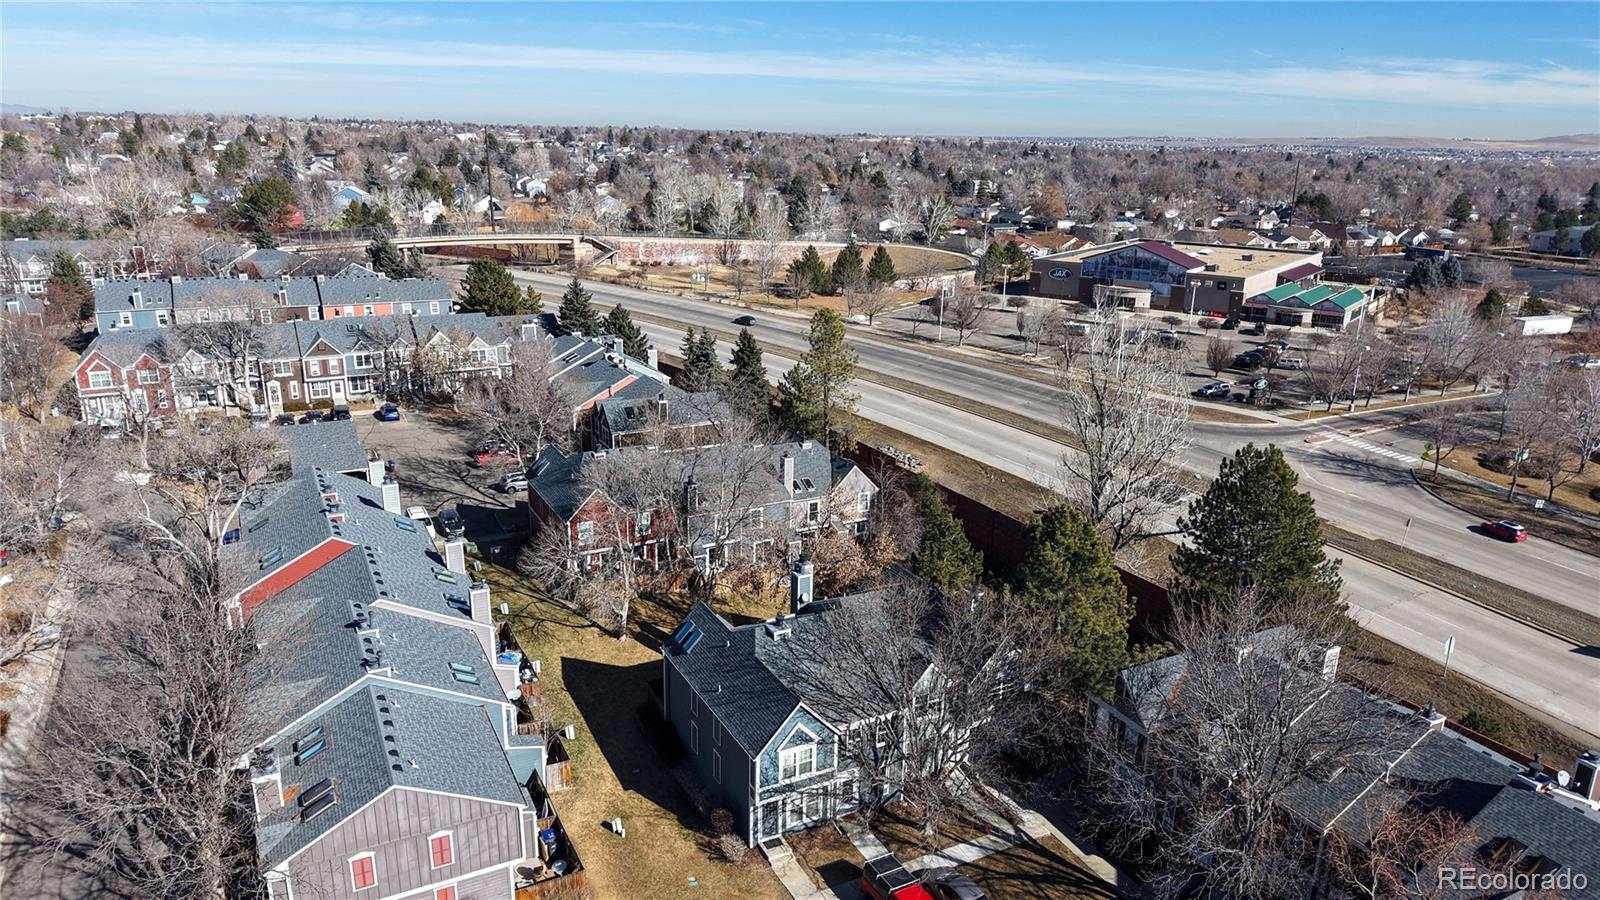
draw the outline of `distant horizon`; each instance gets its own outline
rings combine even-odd
[[[1312,135],[1328,141],[1378,137],[1515,142],[1600,132],[1600,3],[1432,3],[1411,7],[1367,3],[1286,5],[1202,3],[1114,4],[554,4],[8,4],[0,44],[0,101],[73,109],[236,111],[240,115],[517,124],[572,121],[711,130],[941,137],[1026,136],[1287,141],[1226,135]]]

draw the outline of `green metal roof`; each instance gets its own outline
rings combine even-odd
[[[1325,284],[1319,284],[1314,287],[1296,295],[1294,299],[1308,306],[1312,306],[1328,298],[1336,293],[1336,289]]]
[[[1287,282],[1261,294],[1256,299],[1266,299],[1276,304],[1294,296],[1303,290],[1297,282]]]
[[[1355,287],[1350,287],[1332,297],[1327,298],[1327,302],[1333,303],[1346,311],[1360,303],[1366,298],[1364,292]]]

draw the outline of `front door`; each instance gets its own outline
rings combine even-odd
[[[282,390],[280,384],[275,381],[269,381],[267,385],[267,398],[269,409],[274,413],[278,413],[282,412]]]

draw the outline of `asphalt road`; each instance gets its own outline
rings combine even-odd
[[[1523,545],[1500,545],[1466,531],[1470,518],[1428,496],[1409,481],[1405,461],[1334,440],[1312,446],[1303,438],[1322,429],[1312,425],[1201,426],[1184,462],[1197,471],[1213,474],[1222,457],[1248,441],[1279,443],[1327,518],[1359,532],[1398,541],[1407,515],[1414,520],[1406,544],[1469,569],[1593,612],[1599,603],[1600,561],[1567,548],[1531,541]],[[1346,557],[1343,565],[1349,601],[1365,627],[1440,662],[1446,637],[1458,637],[1451,667],[1567,723],[1596,734],[1600,725],[1600,652],[1580,648],[1504,618],[1365,560]],[[1058,458],[1067,448],[1046,438],[872,382],[858,380],[859,410],[865,417],[964,454],[1041,485],[1057,487]],[[1041,421],[1055,421],[1051,388],[1017,368],[973,362],[953,353],[935,353],[870,336],[853,326],[849,337],[865,368],[916,381]],[[615,303],[683,325],[639,324],[657,347],[675,352],[686,326],[735,331],[730,319],[747,312],[741,308],[595,283],[588,284],[602,310]],[[757,310],[753,332],[768,349],[766,364],[775,381],[805,347],[804,320]],[[518,280],[535,284],[554,306],[564,280],[518,272]],[[1542,556],[1537,567],[1526,564],[1534,553]]]

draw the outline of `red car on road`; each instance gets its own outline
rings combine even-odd
[[[1508,520],[1491,520],[1482,522],[1483,530],[1493,536],[1509,542],[1521,542],[1528,539],[1528,531],[1526,527],[1518,523]]]

